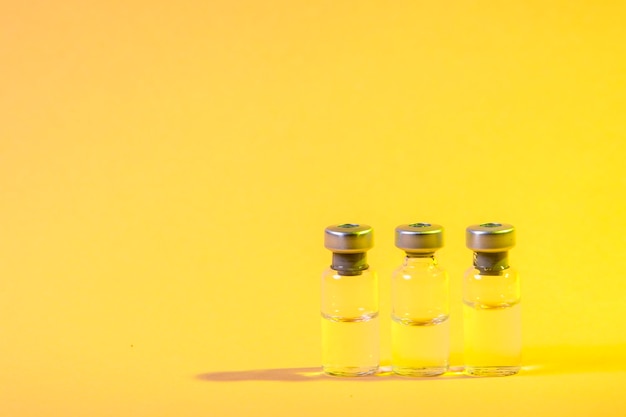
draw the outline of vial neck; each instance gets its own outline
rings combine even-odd
[[[367,261],[367,255],[365,251],[361,253],[333,253],[331,268],[339,273],[339,275],[361,275],[361,272],[369,268]]]
[[[404,261],[404,266],[412,265],[425,264],[432,265],[436,265],[437,263],[434,252],[428,253],[411,253],[407,252]]]
[[[489,275],[496,275],[501,271],[509,268],[508,255],[508,250],[503,252],[474,252],[473,263],[474,267],[479,270],[482,274]]]

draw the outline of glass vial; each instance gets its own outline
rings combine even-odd
[[[337,376],[362,376],[376,373],[379,366],[378,280],[376,276],[367,263],[367,251],[373,247],[373,234],[371,226],[360,224],[340,224],[328,226],[325,230],[325,247],[333,252],[331,266],[323,273],[321,283],[322,355],[323,371],[327,374]]]
[[[439,225],[427,223],[416,223],[397,226],[395,232],[395,245],[406,253],[403,264],[393,273],[391,289],[392,299],[392,367],[395,374],[406,376],[435,376],[443,374],[448,370],[450,337],[448,275],[438,264],[434,253],[443,246],[443,228]]]
[[[506,376],[518,373],[521,366],[521,326],[520,287],[517,272],[509,266],[508,251],[515,246],[515,230],[512,225],[500,223],[486,223],[466,227],[466,246],[474,251],[473,266],[465,273],[463,289],[464,307],[464,350],[465,372],[473,376]]]

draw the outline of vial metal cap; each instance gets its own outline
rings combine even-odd
[[[325,230],[325,234],[324,243],[325,247],[335,253],[360,253],[365,252],[373,247],[373,229],[369,225],[350,223],[346,223],[328,226]]]
[[[486,223],[468,226],[466,230],[466,246],[470,249],[477,252],[502,252],[507,251],[515,246],[515,229],[512,225],[503,223],[497,223]]]
[[[441,225],[428,223],[414,223],[410,224],[405,224],[397,226],[395,230],[395,246],[403,250],[408,253],[432,253],[443,247],[443,228]]]

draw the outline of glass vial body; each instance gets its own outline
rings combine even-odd
[[[474,376],[506,376],[518,373],[521,368],[521,353],[522,349],[521,330],[520,282],[517,271],[508,265],[508,250],[514,246],[514,230],[512,226],[498,223],[488,223],[468,227],[468,247],[474,250],[474,266],[466,271],[463,284],[464,318],[464,351],[465,373]]]
[[[394,373],[405,376],[434,376],[443,374],[448,370],[450,344],[448,278],[447,273],[439,266],[434,253],[443,246],[443,226],[429,223],[413,223],[397,226],[395,230],[395,245],[407,253],[403,263],[393,274],[391,284],[392,302],[392,368]]]
[[[440,268],[434,255],[418,256],[408,255],[401,266],[392,275],[392,365],[394,373],[405,376],[434,376],[443,374],[448,370],[449,362],[450,329],[449,322],[448,277],[446,272]]]
[[[333,261],[331,267],[322,274],[321,287],[322,366],[324,373],[335,376],[363,376],[377,373],[379,365],[379,325],[378,284],[377,275],[368,267],[366,252],[372,245],[371,235],[372,231],[368,225],[345,224],[327,227],[325,246],[333,252]]]

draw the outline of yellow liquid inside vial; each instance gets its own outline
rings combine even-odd
[[[392,318],[392,335],[393,341],[392,346],[393,368],[394,373],[405,376],[436,376],[445,373],[448,369],[450,326],[447,316],[434,321],[428,322],[404,322],[396,318]]]
[[[494,307],[464,305],[464,349],[465,371],[468,375],[477,376],[504,376],[516,374],[520,370],[521,364],[521,308],[519,303],[510,306]]]
[[[322,317],[322,359],[323,369],[326,374],[337,376],[361,376],[373,374],[378,371],[379,357],[379,321],[377,315],[342,319]]]

